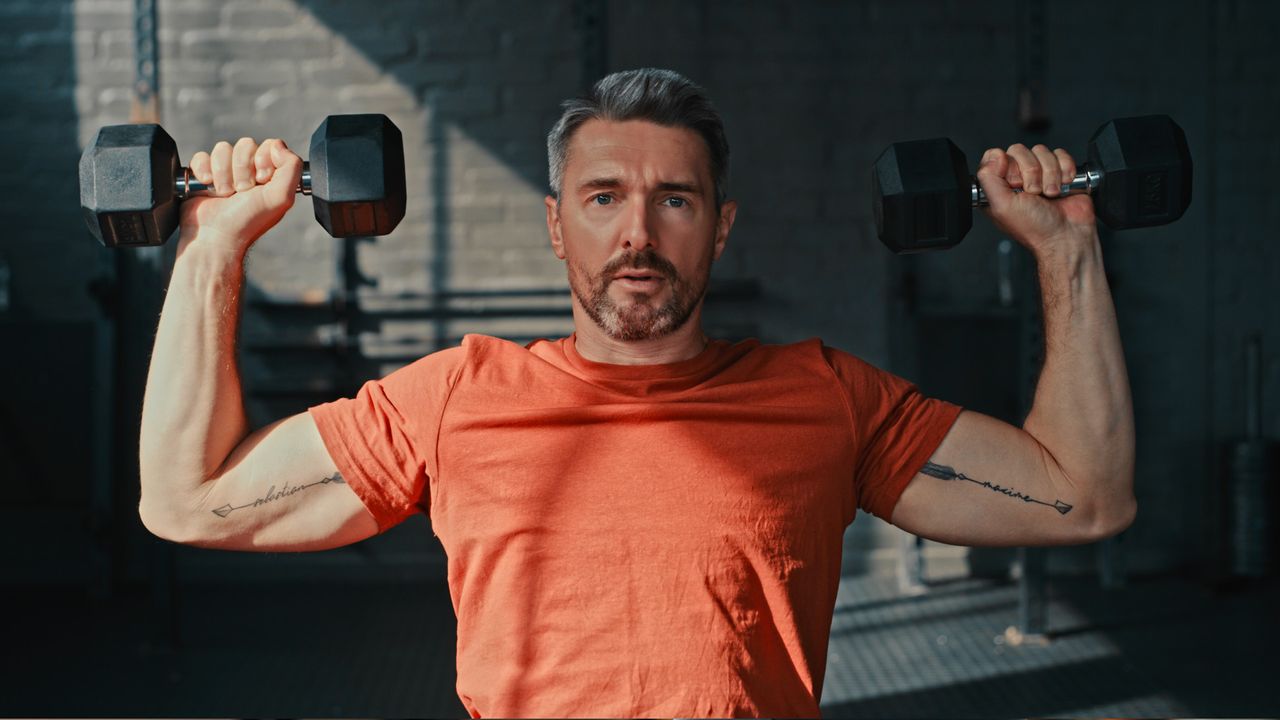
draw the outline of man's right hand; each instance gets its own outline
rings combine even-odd
[[[212,188],[210,195],[189,197],[181,204],[181,233],[178,252],[194,241],[243,255],[258,238],[277,223],[294,202],[302,171],[302,160],[279,139],[267,139],[260,146],[252,138],[244,137],[233,146],[225,141],[217,143],[211,152],[198,152],[190,159],[190,169],[195,178]]]

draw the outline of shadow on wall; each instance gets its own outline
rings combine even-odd
[[[467,332],[483,332],[523,343],[542,337],[559,337],[571,331],[570,302],[562,266],[547,247],[542,201],[547,185],[546,134],[559,115],[559,104],[606,71],[600,50],[605,28],[592,14],[593,3],[389,2],[367,7],[317,0],[300,0],[297,5],[339,36],[360,58],[346,58],[347,72],[358,64],[375,65],[378,79],[366,83],[335,70],[333,76],[344,112],[380,111],[374,88],[391,83],[421,111],[422,128],[405,127],[410,210],[395,239],[342,240],[339,286],[331,301],[319,303],[275,302],[260,293],[248,293],[255,320],[268,337],[246,337],[245,346],[283,382],[249,383],[248,390],[258,395],[256,421],[265,422],[324,400],[356,393],[360,384],[435,350],[456,345]],[[706,319],[709,328],[726,337],[757,335],[753,322],[721,308],[724,300],[751,301],[756,289],[751,283],[713,283]],[[290,327],[326,324],[336,325],[336,333],[321,341],[279,342]],[[373,98],[368,107],[359,107],[366,94]],[[427,248],[410,249],[423,238]],[[416,164],[420,152],[427,166]],[[328,77],[316,72],[315,83]]]
[[[332,398],[354,394],[361,383],[437,349],[457,345],[466,332],[486,332],[520,342],[562,334],[569,328],[568,296],[562,272],[550,276],[544,264],[519,276],[534,280],[515,287],[502,276],[514,264],[535,264],[551,253],[543,247],[530,248],[530,234],[546,235],[538,221],[546,181],[545,134],[558,112],[558,101],[578,92],[580,62],[568,2],[548,6],[504,5],[502,13],[493,3],[390,2],[367,6],[316,0],[299,0],[298,6],[315,17],[422,109],[423,128],[402,127],[408,144],[409,215],[399,232],[411,245],[424,241],[428,246],[410,251],[379,238],[342,241],[338,287],[328,303],[274,302],[251,290],[250,305],[269,339],[246,338],[246,348],[285,383],[252,383],[248,390],[259,395],[257,409],[264,422]],[[378,99],[361,108],[359,80],[333,75],[344,108],[330,112],[379,112]],[[336,333],[319,342],[278,343],[279,329],[335,324]],[[361,259],[376,254],[385,272],[365,272]],[[420,266],[407,270],[399,258]],[[424,157],[428,167],[417,166],[415,157]]]
[[[70,0],[0,5],[5,26],[0,79],[7,89],[3,144],[9,170],[0,177],[0,203],[8,231],[0,242],[0,348],[0,369],[9,380],[0,407],[0,477],[14,479],[2,505],[14,521],[4,523],[22,549],[33,535],[59,537],[68,554],[14,557],[15,577],[65,580],[94,575],[82,548],[95,543],[120,556],[130,543],[105,541],[138,531],[136,450],[142,391],[174,242],[162,250],[108,251],[91,238],[79,213],[76,169],[80,154],[81,122],[123,122],[119,100],[129,92],[122,68],[132,37],[128,6],[78,6]],[[421,298],[422,315],[436,326],[434,345],[455,344],[468,315],[450,310],[458,299],[439,296],[456,287],[455,261],[468,225],[485,219],[516,228],[508,203],[453,211],[461,182],[453,142],[463,134],[539,193],[546,181],[543,136],[559,100],[578,89],[573,34],[553,31],[567,19],[568,3],[551,12],[533,8],[518,32],[499,29],[510,21],[488,4],[391,2],[361,8],[349,3],[309,2],[300,5],[372,60],[428,110],[426,128],[404,128],[429,144],[430,168],[414,168],[425,181],[412,186],[410,204],[430,209],[430,294]],[[256,425],[352,391],[362,379],[384,375],[387,362],[403,362],[435,348],[415,345],[398,357],[366,357],[359,342],[361,336],[382,334],[386,320],[347,305],[342,342],[304,343],[297,362],[320,387],[266,398],[253,420]],[[166,25],[164,3],[160,9],[162,81],[193,74],[185,56],[170,51],[165,31],[179,36],[189,28]],[[359,243],[345,244],[342,302],[371,282],[361,275],[355,259]],[[193,133],[174,117],[165,118],[180,143]],[[375,100],[362,107],[358,97],[344,101],[351,110],[379,111]],[[246,371],[246,391],[270,384]],[[235,58],[225,56],[193,65],[214,66]],[[235,52],[234,45],[213,43],[216,52]],[[210,93],[196,81],[195,97]],[[245,296],[263,295],[250,286]]]

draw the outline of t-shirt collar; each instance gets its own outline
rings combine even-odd
[[[582,357],[576,349],[576,331],[560,342],[565,362],[574,373],[594,383],[611,385],[634,392],[638,390],[645,393],[678,391],[695,385],[714,373],[731,344],[723,340],[710,339],[704,349],[696,355],[685,360],[669,363],[630,365],[595,362]]]

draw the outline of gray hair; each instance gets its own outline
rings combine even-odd
[[[611,121],[644,120],[668,127],[683,127],[695,132],[706,142],[717,208],[725,201],[727,192],[729,149],[720,117],[702,88],[678,73],[666,69],[642,68],[611,74],[597,81],[585,97],[568,100],[562,103],[563,113],[549,133],[547,139],[550,192],[558,201],[561,193],[569,143],[575,131],[587,120],[598,119]]]

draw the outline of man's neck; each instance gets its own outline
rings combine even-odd
[[[679,329],[661,338],[650,340],[626,341],[614,339],[608,335],[578,307],[575,301],[574,318],[576,336],[575,349],[581,357],[592,362],[627,365],[669,364],[689,359],[701,353],[706,347],[708,341],[702,330],[700,321],[701,307],[696,308],[693,313]]]

